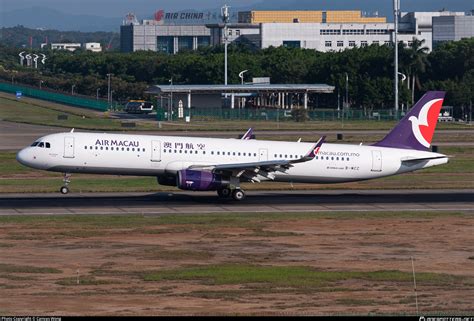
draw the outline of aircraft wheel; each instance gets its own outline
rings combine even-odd
[[[218,196],[224,198],[226,198],[230,196],[231,194],[231,190],[228,188],[225,188],[217,190]]]
[[[241,200],[245,199],[245,192],[243,190],[239,189],[236,189],[232,192],[232,196],[234,200],[239,201],[243,201]]]
[[[60,193],[63,194],[68,194],[69,192],[69,188],[66,186],[62,186],[60,189]]]

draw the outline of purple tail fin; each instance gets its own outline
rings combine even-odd
[[[439,113],[443,103],[445,92],[441,91],[430,91],[425,94],[409,111],[401,121],[380,141],[374,144],[374,146],[421,150],[425,151],[429,149],[438,119]]]

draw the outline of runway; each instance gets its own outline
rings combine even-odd
[[[218,199],[214,192],[181,192],[159,193],[103,193],[69,194],[65,196],[57,194],[6,194],[0,195],[0,216],[13,215],[36,215],[91,214],[112,215],[135,214],[152,215],[190,213],[200,214],[205,213],[244,213],[297,212],[352,212],[356,213],[393,211],[398,212],[409,211],[432,212],[441,211],[474,212],[474,189],[464,190],[334,190],[318,191],[248,191],[246,200],[239,202],[228,199]]]

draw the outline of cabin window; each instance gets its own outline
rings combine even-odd
[[[100,150],[103,150],[103,147],[101,145]]]
[[[91,150],[94,148],[91,146],[88,148]]]
[[[331,160],[334,160],[334,157],[331,157]]]
[[[127,148],[127,151],[130,151],[130,148]]]
[[[108,150],[108,147],[104,148],[107,150]]]
[[[318,156],[315,156],[315,159],[318,160]]]
[[[349,158],[346,158],[347,161],[349,161]]]
[[[336,157],[336,160],[339,161],[339,157]]]
[[[87,150],[87,146],[83,146],[85,147],[83,148]]]
[[[145,152],[145,148],[143,148],[142,151]]]
[[[217,151],[217,155],[220,155],[220,153],[221,152]]]
[[[255,158],[257,155],[255,152],[254,154]]]
[[[235,154],[237,153],[233,152],[233,156],[237,155]]]
[[[182,150],[179,150],[179,153],[182,153]]]
[[[214,151],[211,151],[211,155],[214,155]]]

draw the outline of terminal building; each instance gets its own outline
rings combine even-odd
[[[394,23],[387,22],[385,17],[363,15],[361,11],[354,10],[350,11],[244,11],[238,13],[238,18],[227,24],[228,42],[245,42],[259,48],[284,46],[314,49],[322,52],[343,50],[349,48],[373,45],[393,45]],[[211,22],[205,19],[196,19],[182,23],[175,19],[169,21],[165,18],[175,16],[163,13],[152,20],[144,20],[140,23],[135,19],[127,19],[121,27],[121,49],[124,53],[140,50],[151,50],[174,54],[183,50],[195,50],[201,46],[224,44],[224,24],[217,21]],[[464,12],[439,11],[441,12],[416,12],[402,13],[400,17],[398,40],[409,46],[414,39],[424,40],[424,44],[431,52],[434,41],[443,41],[433,39],[433,30],[444,33],[444,37],[455,39],[474,35],[468,21],[472,21],[472,16],[466,16]],[[448,28],[458,31],[447,36]],[[449,23],[458,27],[441,27]],[[196,14],[199,18],[206,15]]]
[[[440,43],[448,41],[457,41],[468,38],[474,37],[474,16],[472,12],[471,15],[462,16],[445,16],[437,17],[433,18],[433,42],[434,46]]]

